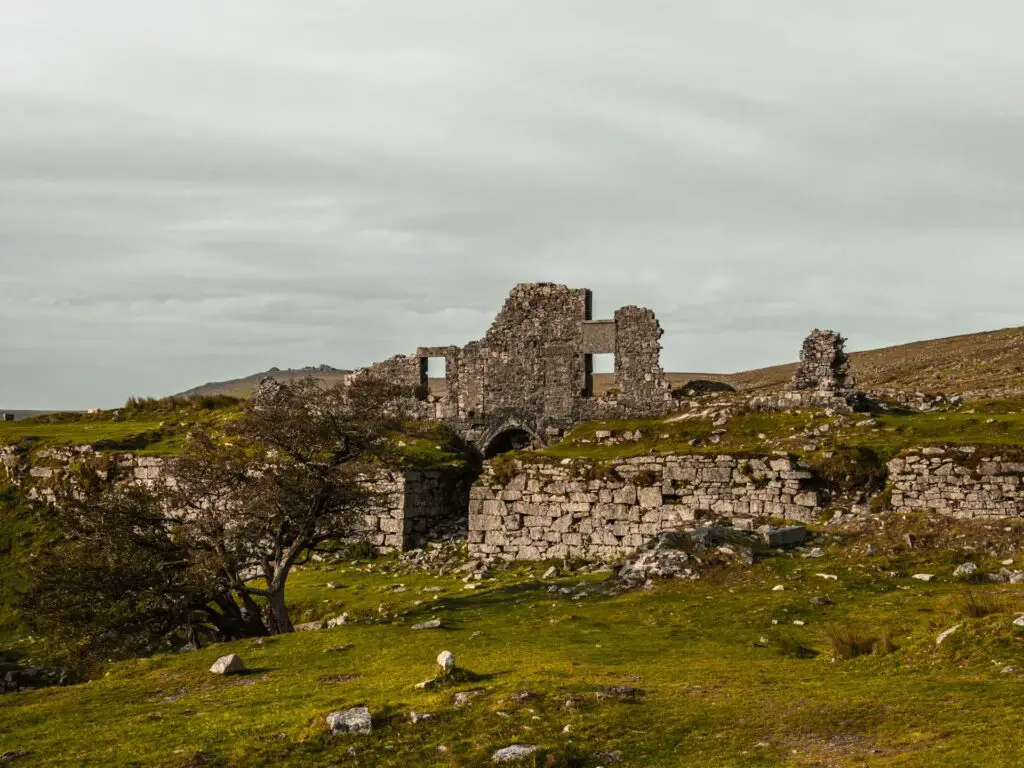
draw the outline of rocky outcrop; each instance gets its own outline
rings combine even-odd
[[[629,554],[657,535],[711,517],[752,524],[755,518],[780,517],[807,521],[822,511],[809,468],[783,455],[746,458],[723,455],[694,454],[621,459],[601,468],[583,462],[562,464],[516,461],[499,463],[500,475],[491,461],[470,492],[469,545],[471,554],[525,560],[574,557],[599,558]]]

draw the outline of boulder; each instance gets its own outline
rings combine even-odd
[[[444,675],[449,675],[455,668],[455,664],[456,662],[454,654],[449,651],[443,651],[437,658],[437,663]]]
[[[979,569],[977,565],[971,562],[967,562],[959,566],[954,570],[953,575],[954,578],[960,580],[971,580],[977,576]]]
[[[786,526],[784,527],[772,527],[764,531],[764,539],[767,545],[774,548],[792,546],[802,543],[808,538],[807,529],[803,526]]]
[[[497,751],[492,757],[492,762],[497,763],[510,763],[522,760],[533,755],[539,747],[531,745],[523,745],[515,744]]]
[[[347,733],[366,735],[372,733],[372,719],[368,710],[365,705],[344,711],[329,714],[326,719],[332,735],[336,736]]]
[[[245,665],[237,655],[233,654],[219,658],[210,669],[211,673],[220,675],[224,675],[241,673],[246,671]]]

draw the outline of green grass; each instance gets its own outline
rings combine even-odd
[[[878,415],[852,414],[845,425],[835,425],[836,418],[819,411],[767,413],[743,413],[735,416],[725,425],[717,443],[710,440],[715,429],[710,419],[675,420],[671,418],[595,422],[579,425],[563,441],[535,454],[517,454],[521,457],[580,458],[598,461],[657,453],[713,453],[754,454],[780,451],[808,457],[842,447],[861,447],[871,449],[884,461],[910,448],[933,444],[1024,445],[1024,402],[1008,400],[989,400],[971,404],[960,409],[941,412]],[[594,443],[597,430],[612,430],[616,435],[641,430],[643,437],[640,441],[608,445]],[[822,435],[807,437],[804,432],[827,425],[831,428]],[[874,421],[872,425],[856,426],[870,419]]]
[[[1024,610],[1019,586],[974,585],[1003,609],[980,618],[965,617],[960,609],[964,586],[953,583],[949,558],[914,553],[859,559],[852,548],[828,545],[826,559],[777,556],[756,566],[624,595],[593,594],[581,600],[550,592],[538,577],[546,565],[520,566],[471,592],[453,575],[397,574],[392,560],[305,569],[295,575],[290,596],[298,618],[351,614],[379,616],[378,622],[271,639],[260,645],[247,641],[118,664],[106,676],[84,685],[0,697],[0,751],[32,749],[29,765],[53,766],[474,766],[486,764],[492,751],[513,743],[537,744],[546,752],[535,764],[597,766],[592,753],[620,749],[630,766],[1015,766],[1024,747],[1019,680],[998,673],[1002,664],[1024,665],[1024,637],[1012,627],[1013,610]],[[326,713],[363,703],[376,718],[373,736],[328,738],[323,730]],[[859,637],[891,637],[891,652],[834,661],[830,645],[835,626],[856,627]],[[414,684],[433,675],[433,659],[445,649],[480,679],[435,691],[416,691]],[[220,679],[205,672],[217,656],[237,652],[254,671],[243,677]],[[646,693],[636,701],[598,700],[594,693],[616,685],[636,685]],[[485,691],[464,710],[452,707],[452,693],[473,688]],[[593,588],[599,576],[558,578],[557,586]],[[413,632],[411,624],[435,616],[443,618],[443,630]],[[957,622],[964,627],[937,649],[934,635]],[[437,714],[437,719],[412,726],[407,717],[410,710]],[[939,574],[939,582],[924,584],[908,577],[921,569]],[[808,598],[827,594],[833,604],[814,607]],[[523,703],[510,698],[523,690],[536,695]],[[823,581],[818,572],[839,575],[838,581]],[[342,683],[324,678],[359,675]],[[442,587],[440,595],[421,591],[425,587]],[[786,652],[804,647],[814,654]]]

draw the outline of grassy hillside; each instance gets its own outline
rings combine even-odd
[[[241,378],[219,382],[211,382],[176,395],[176,397],[225,396],[244,398],[250,396],[256,389],[263,378],[271,378],[284,383],[312,376],[323,381],[329,385],[334,385],[343,381],[351,371],[332,368],[328,366],[319,366],[300,369],[273,369]]]
[[[296,574],[292,602],[305,618],[350,613],[361,621],[338,629],[222,645],[187,654],[165,655],[114,665],[107,675],[88,684],[0,697],[0,751],[30,750],[11,765],[84,766],[479,766],[497,749],[516,743],[541,747],[534,766],[874,766],[880,767],[1017,766],[1024,749],[1024,714],[1019,706],[1024,632],[1012,622],[1024,606],[1019,586],[959,584],[950,576],[955,564],[969,558],[991,570],[1021,550],[1021,529],[985,549],[993,533],[975,525],[939,531],[945,551],[906,550],[900,542],[909,525],[889,519],[886,528],[822,538],[823,558],[778,553],[756,566],[712,573],[702,581],[667,583],[650,590],[621,594],[601,589],[604,574],[580,573],[543,581],[544,564],[496,572],[471,592],[454,576],[401,572],[394,560],[314,567]],[[328,712],[368,705],[376,728],[371,736],[328,737],[323,721]],[[447,649],[473,677],[439,690],[418,692],[413,685],[433,675],[433,659]],[[238,652],[252,672],[221,679],[206,672],[217,657]],[[412,624],[436,616],[444,622],[441,631],[413,631]],[[453,705],[454,692],[480,690],[465,708]],[[935,636],[956,624],[961,628],[939,647]],[[434,719],[412,725],[410,711],[431,713]],[[909,578],[920,571],[937,575],[931,584]],[[877,546],[878,556],[863,555],[867,541]],[[849,658],[854,644],[866,655]]]
[[[851,354],[852,369],[861,388],[875,389],[886,388],[912,392],[919,391],[927,394],[976,392],[985,393],[1001,393],[1008,390],[1024,390],[1024,327],[925,341]],[[742,390],[773,390],[786,385],[796,370],[796,363],[732,374],[725,379]]]

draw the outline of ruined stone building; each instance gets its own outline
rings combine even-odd
[[[545,283],[516,285],[484,338],[461,347],[420,347],[414,354],[394,357],[355,374],[379,376],[394,382],[419,388],[418,417],[446,422],[487,457],[511,448],[550,443],[578,422],[600,418],[655,416],[670,411],[673,400],[669,385],[659,364],[662,330],[652,310],[632,306],[622,307],[609,319],[592,318],[592,291]],[[615,386],[602,396],[595,396],[593,377],[594,355],[614,355]],[[428,394],[428,363],[431,358],[445,358],[445,394],[435,397]]]

